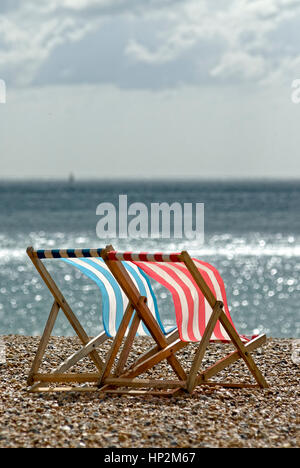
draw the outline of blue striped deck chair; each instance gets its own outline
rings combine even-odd
[[[35,250],[30,247],[27,252],[45,283],[54,297],[54,302],[34,361],[28,379],[28,383],[31,387],[30,391],[47,391],[45,382],[58,381],[65,379],[69,381],[77,376],[71,375],[61,375],[88,355],[91,357],[99,372],[86,377],[88,381],[97,379],[103,367],[103,363],[95,349],[107,339],[116,337],[126,311],[130,307],[129,299],[101,256],[102,249],[67,249]],[[100,316],[104,331],[90,340],[55,282],[42,261],[46,259],[58,259],[76,268],[87,277],[96,283],[101,293],[102,301],[102,308]],[[60,366],[49,374],[42,375],[37,372],[54,326],[59,308],[62,309],[84,346],[80,351],[67,358]],[[139,267],[130,262],[123,261],[122,265],[143,300],[147,303],[147,307],[165,336],[173,331],[174,327],[164,327],[159,314],[155,295],[148,277]],[[151,336],[147,327],[136,315],[131,317],[124,335],[127,339],[127,346],[128,352],[135,336]],[[121,372],[128,354],[124,351],[120,362],[116,370],[117,374]],[[84,378],[77,375],[80,380]]]

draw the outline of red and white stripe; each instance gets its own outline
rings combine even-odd
[[[175,309],[176,321],[181,341],[189,341],[196,342],[200,341],[212,313],[212,309],[200,290],[191,274],[184,263],[133,262],[138,266],[149,276],[164,286],[171,292]],[[234,327],[229,311],[224,284],[220,275],[216,269],[211,265],[196,259],[192,259],[209,287],[217,299],[223,302],[224,306],[224,312]],[[213,341],[219,340],[223,341],[230,341],[230,337],[218,320],[210,340]],[[242,341],[248,341],[247,337],[241,336]]]
[[[137,262],[141,261],[144,262],[181,262],[180,253],[171,253],[167,254],[161,253],[152,253],[142,252],[138,253],[126,252],[121,253],[119,252],[112,251],[107,254],[107,258],[110,260],[128,261]]]
[[[125,253],[113,252],[108,252],[108,260],[131,261],[144,271],[147,275],[161,284],[171,292],[175,309],[176,321],[181,341],[189,341],[196,342],[200,341],[213,310],[205,298],[185,264],[181,259],[180,253],[168,253],[170,254],[156,253],[153,254],[144,252],[140,253],[124,252]],[[217,300],[222,301],[224,305],[224,312],[234,327],[228,307],[224,283],[217,269],[208,263],[192,258],[202,276]],[[230,337],[218,320],[210,340],[230,341]],[[244,341],[249,341],[244,335],[239,336]]]

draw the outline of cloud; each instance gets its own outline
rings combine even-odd
[[[13,84],[22,86],[30,84],[34,78],[40,67],[49,57],[54,50],[66,42],[71,42],[78,41],[93,28],[97,26],[96,22],[92,23],[87,23],[79,18],[66,15],[57,16],[52,14],[50,6],[51,2],[49,8],[45,9],[42,4],[35,9],[33,3],[22,4],[15,10],[9,12],[8,14],[0,16],[0,63],[1,69],[9,75]]]
[[[227,78],[231,76],[236,76],[252,80],[252,79],[261,78],[265,76],[265,59],[261,56],[252,56],[251,54],[238,50],[236,51],[231,51],[223,55],[220,61],[216,67],[211,70],[211,76],[216,77],[220,77]]]
[[[2,77],[12,86],[76,82],[91,82],[110,83],[121,87],[144,88],[172,87],[182,83],[195,85],[209,82],[217,84],[224,81],[268,83],[273,80],[281,81],[291,74],[292,80],[299,69],[299,49],[300,33],[299,26],[300,6],[297,0],[188,0],[184,1],[158,0],[59,0],[30,0],[26,2],[4,0],[0,5],[0,64]]]
[[[300,33],[299,29],[295,42],[291,41],[287,34],[273,35],[284,25],[288,25],[296,20],[299,25],[300,4],[293,0],[236,0],[227,3],[227,7],[219,8],[214,1],[215,10],[210,2],[200,2],[192,1],[186,2],[178,11],[171,24],[167,25],[166,30],[157,34],[157,47],[151,49],[141,42],[131,41],[127,44],[126,52],[131,58],[137,61],[156,65],[173,61],[185,54],[196,45],[211,40],[219,40],[224,46],[222,51],[216,51],[214,59],[216,64],[208,71],[212,78],[231,78],[246,80],[257,80],[266,81],[268,75],[275,77],[274,71],[283,66],[284,71],[286,62],[298,64],[299,52],[297,45],[300,39]],[[272,41],[276,36],[276,42]],[[277,48],[278,54],[274,53]]]

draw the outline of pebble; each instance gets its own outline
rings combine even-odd
[[[299,366],[293,362],[294,340],[269,338],[263,348],[264,352],[253,351],[252,355],[268,381],[270,387],[266,389],[210,387],[204,386],[198,387],[192,395],[184,394],[175,397],[103,395],[97,392],[46,393],[27,393],[26,379],[39,342],[39,338],[19,335],[1,336],[1,342],[5,344],[6,360],[0,366],[0,448],[37,447],[61,448],[142,447],[172,448],[177,447],[203,447],[224,448],[228,447],[259,448],[295,448],[300,446],[299,429],[299,391],[300,377]],[[46,358],[41,367],[41,371],[48,371],[81,346],[76,338],[53,337],[48,348]],[[216,379],[253,382],[243,361],[237,361],[226,373],[222,371]],[[219,359],[232,349],[231,345],[210,344],[202,367]],[[161,363],[147,376],[173,378],[172,369],[165,363]],[[189,366],[197,345],[192,344],[177,355],[184,367]],[[138,338],[133,352],[137,355],[149,346],[148,338]],[[82,367],[77,366],[76,371],[94,371],[94,367],[90,360],[82,360]],[[98,353],[104,359],[110,345],[109,339]]]

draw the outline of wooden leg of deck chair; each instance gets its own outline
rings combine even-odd
[[[122,353],[118,362],[122,362],[122,366],[116,370],[114,377],[118,376],[119,379],[112,380],[108,377],[105,381],[105,386],[101,388],[104,391],[110,391],[111,385],[123,385],[127,382],[133,382],[132,385],[134,385],[133,377],[126,380],[126,376],[135,376],[138,375],[152,367],[156,361],[158,362],[163,358],[161,352],[160,354],[161,349],[157,344],[144,353],[122,374],[124,366],[123,367]],[[184,388],[185,384],[186,374],[182,373],[179,368],[179,374],[182,380],[178,381],[172,381],[173,383],[169,385],[170,381],[168,379],[166,386],[168,388],[172,388],[176,387],[176,389],[172,391],[172,395],[175,395],[177,389]],[[178,336],[178,330],[175,330],[166,336],[169,347],[176,342],[179,343]],[[150,382],[156,388],[156,381],[152,379],[153,380],[144,380],[138,382],[148,383]],[[181,342],[183,347],[184,346],[189,344]],[[151,360],[151,359],[155,354],[155,361]],[[171,393],[167,393],[167,397],[171,395]],[[167,355],[165,351],[164,356]],[[172,358],[172,354],[169,358]],[[129,339],[129,334],[127,338]],[[122,351],[123,354],[124,349]],[[161,387],[161,380],[160,385]]]
[[[63,373],[73,366],[86,356],[90,354],[91,351],[101,345],[108,337],[104,331],[97,336],[91,339],[89,343],[88,343],[79,350],[70,356],[62,363],[55,369],[50,372],[50,374],[43,374],[42,378],[38,379],[39,375],[37,374],[35,369],[31,374],[31,379],[28,383],[30,386],[32,382],[38,380],[38,382],[34,383],[28,391],[36,391],[36,388],[41,388],[45,386],[45,382],[48,376],[54,376],[60,373],[60,382],[65,382],[70,381],[68,375]],[[82,377],[78,374],[79,378],[78,382],[82,380]],[[87,377],[86,382],[90,381]],[[100,375],[98,372],[98,380]],[[89,376],[89,374],[81,374],[85,375]],[[90,376],[94,375],[91,372]]]
[[[186,378],[185,372],[181,367],[173,353],[175,351],[186,345],[187,344],[178,339],[176,345],[169,345],[165,348],[161,349],[158,353],[130,371],[131,372],[124,374],[130,376],[130,377],[138,375],[152,367],[157,363],[166,358],[167,358],[178,376],[183,380]],[[119,349],[124,335],[128,326],[133,311],[133,307],[130,303],[130,308],[128,307],[125,313],[117,334],[108,356],[98,385],[100,386],[109,376],[112,365]],[[139,308],[139,304],[146,303],[146,298],[141,297],[138,304],[137,309]],[[125,348],[126,354],[130,349]],[[135,322],[131,325],[135,327]]]
[[[242,342],[238,334],[227,317],[223,310],[219,318],[221,323],[227,332],[238,351],[241,357],[245,362],[249,370],[261,388],[268,388],[268,385],[265,379],[255,363],[252,357],[249,352],[245,346]]]
[[[141,355],[139,357],[128,369],[129,370],[141,363],[155,354],[161,349],[157,344],[146,351]],[[177,329],[167,334],[166,338],[168,345],[175,342],[179,338],[179,334],[178,329]]]
[[[163,348],[158,347],[160,346],[155,347],[149,352],[144,355],[143,359],[139,359],[126,371],[120,375],[120,378],[127,377],[135,377],[145,372],[150,369],[166,358],[169,363],[178,377],[182,380],[186,380],[186,373],[177,359],[175,355],[176,352],[189,344],[189,343],[181,341],[180,338],[176,340],[172,340],[170,344]]]
[[[100,389],[106,392],[110,390],[111,385],[125,385],[130,386],[131,381],[133,386],[136,381],[134,378],[150,369],[163,360],[171,357],[173,353],[189,344],[178,339],[176,340],[171,340],[171,343],[166,348],[160,349],[158,346],[156,353],[151,352],[149,356],[141,360],[124,373],[113,379],[109,377],[103,381],[104,386]],[[184,371],[182,372],[180,372],[180,380],[174,381],[167,381],[166,385],[162,385],[168,388],[175,388],[174,394],[178,390],[186,387],[186,375]],[[136,382],[147,382],[147,386],[157,387],[155,379],[143,379]],[[173,383],[169,385],[170,382],[174,382]],[[162,382],[160,381],[160,387]]]
[[[133,342],[135,337],[140,323],[140,319],[137,313],[134,314],[134,315],[132,324],[129,331],[121,353],[115,370],[114,372],[114,376],[117,377],[121,374],[127,361],[130,350],[132,347]]]
[[[117,365],[114,371],[113,377],[118,378],[122,372],[126,363],[129,354],[133,344],[134,339],[136,335],[137,330],[140,323],[140,317],[135,312],[132,323],[129,330],[128,335],[123,346]],[[103,391],[108,391],[112,386],[106,383],[102,388]],[[107,382],[108,378],[104,381]]]
[[[140,362],[120,377],[128,377],[132,378],[137,376],[148,370],[163,360],[170,357],[176,352],[189,344],[178,339],[165,347],[165,348],[160,349],[154,354]],[[181,371],[179,377],[182,381],[186,379],[186,375],[184,369],[182,373]]]
[[[103,381],[110,375],[110,372],[117,354],[121,345],[122,341],[128,327],[131,318],[134,311],[133,305],[129,302],[118,330],[106,359],[98,384],[99,388],[101,386]],[[145,300],[144,296],[141,300]]]
[[[89,342],[89,338],[61,292],[48,271],[40,259],[33,255],[34,250],[31,246],[27,249],[27,253],[34,265],[40,275],[54,298],[61,308],[75,331],[81,341],[84,345]],[[103,363],[100,357],[96,351],[92,349],[90,356],[97,368],[101,372],[103,365]]]
[[[45,328],[39,344],[38,349],[33,362],[28,376],[27,382],[28,386],[33,384],[33,376],[39,368],[41,364],[44,353],[50,338],[53,327],[57,317],[60,306],[55,300],[50,312]]]
[[[221,371],[241,358],[241,356],[238,350],[236,350],[225,357],[221,359],[214,364],[203,371],[197,378],[196,385],[204,384],[210,378]],[[263,345],[266,341],[266,334],[257,337],[245,344],[245,349],[250,352]]]
[[[223,304],[221,302],[217,301],[210,318],[207,324],[201,340],[197,351],[193,361],[187,381],[187,389],[189,393],[192,393],[196,384],[197,374],[203,359],[206,350],[217,321],[219,317],[222,312],[222,308]]]
[[[223,310],[220,311],[219,318],[221,323],[227,332],[238,351],[240,355],[244,360],[250,371],[258,383],[262,388],[266,388],[268,385],[261,373],[257,367],[248,351],[245,348],[238,334],[230,322]],[[216,298],[208,286],[192,259],[186,251],[181,252],[181,258],[184,262],[192,275],[198,286],[213,309],[216,306]],[[197,376],[194,371],[198,372],[199,366],[195,362],[194,368],[192,367],[187,388],[191,392],[195,385]],[[199,357],[198,361],[202,361],[201,352],[199,349]]]
[[[90,354],[94,350],[104,342],[108,337],[105,332],[101,332],[100,334],[93,338],[85,345],[79,350],[70,356],[52,372],[55,373],[60,373],[64,372],[77,363],[82,359]]]

